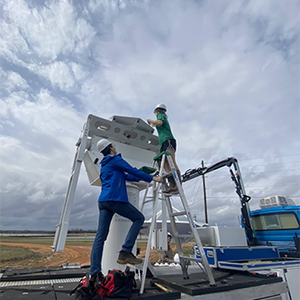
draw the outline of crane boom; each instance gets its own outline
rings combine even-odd
[[[231,178],[235,184],[236,192],[240,198],[241,206],[242,222],[244,226],[246,235],[248,239],[248,243],[251,245],[259,245],[253,231],[251,224],[249,209],[249,205],[248,203],[251,197],[246,195],[246,193],[243,182],[240,170],[237,159],[233,157],[230,157],[207,167],[201,167],[194,169],[190,169],[185,172],[182,176],[182,181],[185,182],[194,178],[205,175],[211,172],[226,166],[230,168],[233,164],[234,170],[230,169]]]

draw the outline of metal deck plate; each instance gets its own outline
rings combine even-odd
[[[181,291],[181,292],[192,296],[197,295],[212,293],[218,293],[224,291],[251,287],[275,283],[282,282],[282,278],[273,276],[269,277],[262,275],[255,275],[248,273],[242,273],[235,271],[231,271],[213,270],[213,274],[216,282],[216,286],[212,287],[210,286],[206,276],[202,273],[196,273],[190,274],[189,279],[183,279],[181,275],[172,275],[160,276],[157,278],[160,283],[171,288]]]
[[[77,285],[82,277],[86,275],[90,268],[76,269],[65,269],[58,267],[53,267],[51,268],[35,268],[18,270],[16,269],[10,269],[4,271],[0,280],[0,299],[11,300],[70,300],[75,299],[75,293],[70,296],[69,294]],[[132,295],[130,299],[150,300],[173,299],[181,299],[181,294],[178,290],[172,289],[167,293],[161,290],[157,287],[152,287],[150,284],[150,279],[147,278],[143,295],[139,295],[140,283],[141,282],[137,281],[137,288],[133,290]],[[116,299],[124,300],[124,298],[113,298]],[[111,299],[105,297],[103,299]]]

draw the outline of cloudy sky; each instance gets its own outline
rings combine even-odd
[[[257,210],[259,198],[274,195],[289,196],[300,206],[300,194],[299,23],[300,1],[265,0],[241,1],[172,0],[168,1],[148,0],[88,0],[84,1],[60,0],[0,0],[0,82],[0,165],[1,229],[54,230],[62,210],[78,138],[89,113],[105,119],[115,115],[154,119],[153,108],[160,102],[167,104],[169,120],[178,143],[177,160],[182,172],[200,166],[202,160],[208,165],[232,156],[238,159],[247,193],[251,198],[250,207]],[[209,223],[237,227],[240,203],[228,170],[224,168],[206,176]],[[89,185],[85,170],[82,168],[76,193],[69,228],[95,229],[97,221],[97,199],[101,189]],[[193,212],[199,222],[204,222],[202,180],[198,178],[183,184]]]

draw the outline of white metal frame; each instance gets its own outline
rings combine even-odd
[[[77,143],[77,148],[74,159],[68,187],[59,223],[56,226],[56,231],[54,241],[51,248],[55,252],[59,252],[63,251],[66,241],[72,207],[82,163],[84,159],[86,151],[96,152],[96,144],[100,138],[105,138],[118,143],[123,147],[122,155],[126,160],[126,154],[132,160],[134,160],[136,153],[131,153],[131,147],[136,147],[143,151],[138,151],[139,163],[151,166],[153,157],[158,153],[159,147],[158,137],[153,135],[154,129],[149,125],[139,118],[135,118],[118,116],[113,116],[110,121],[93,115],[89,115],[83,128],[82,133]],[[97,178],[89,178],[92,185],[101,185],[98,171]],[[145,184],[138,185],[141,189],[145,188]]]

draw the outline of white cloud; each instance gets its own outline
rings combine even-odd
[[[1,68],[0,70],[0,75],[2,87],[3,91],[4,91],[9,94],[17,90],[27,90],[29,87],[26,80],[17,73],[12,71],[4,72]]]
[[[52,86],[57,87],[64,91],[70,91],[73,87],[75,83],[74,76],[73,78],[72,70],[69,65],[63,62],[59,61],[58,62],[54,62],[51,64],[43,66],[39,66],[35,65],[33,66],[29,66],[29,69],[40,75],[47,79],[51,82]]]
[[[28,51],[28,54],[33,56],[36,55],[41,58],[52,60],[56,59],[61,54],[68,54],[73,51],[81,53],[83,47],[85,50],[89,40],[94,34],[92,28],[86,21],[81,19],[77,20],[73,5],[68,1],[51,2],[46,6],[39,6],[30,8],[25,1],[6,1],[4,8],[6,16],[13,28],[19,28],[19,37],[21,41],[25,41],[28,46],[24,50]]]

